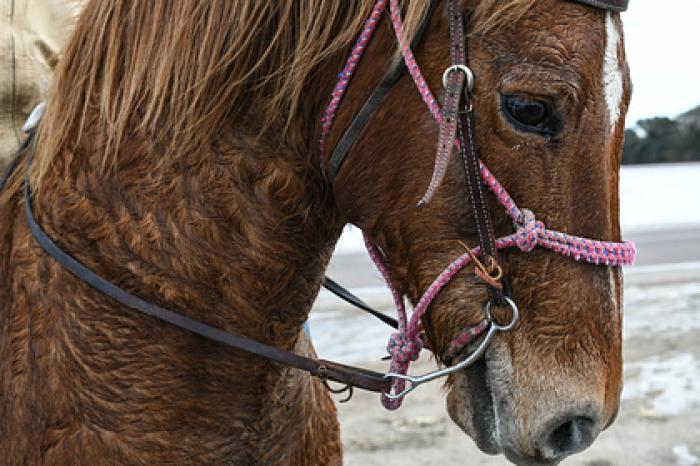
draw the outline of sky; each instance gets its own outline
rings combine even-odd
[[[634,126],[637,120],[657,116],[674,117],[700,104],[700,0],[667,0],[662,2],[650,0],[631,0],[628,11],[622,14],[625,36],[627,58],[630,66],[633,85],[633,96],[626,123],[628,127]]]

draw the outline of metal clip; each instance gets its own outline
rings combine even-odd
[[[492,302],[489,300],[486,304],[485,311],[486,317],[491,323],[491,325],[496,327],[498,331],[503,331],[501,332],[509,331],[513,329],[517,323],[519,319],[519,311],[517,306],[512,299],[504,295],[503,298],[510,308],[512,317],[510,322],[506,325],[500,325],[493,317],[491,313]]]
[[[327,380],[323,380],[322,382],[329,392],[333,394],[341,394],[345,392],[348,392],[347,396],[339,401],[339,403],[345,403],[349,401],[352,397],[354,393],[354,388],[351,384],[347,384],[341,388],[335,389],[331,387]]]

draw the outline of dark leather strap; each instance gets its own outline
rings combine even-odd
[[[449,164],[449,160],[454,148],[454,142],[457,135],[457,123],[460,106],[461,95],[465,86],[465,75],[460,72],[452,72],[447,79],[447,84],[441,108],[441,118],[439,127],[437,149],[435,157],[435,166],[433,174],[428,187],[423,196],[418,203],[419,206],[429,203],[442,182]]]
[[[454,99],[450,106],[457,105],[456,121],[451,123],[457,126],[457,131],[462,161],[469,192],[469,196],[476,223],[481,254],[487,267],[498,261],[494,230],[483,190],[473,126],[471,96],[470,90],[465,87],[465,77],[463,72],[458,70],[451,72],[445,106],[449,100]],[[468,60],[468,52],[465,32],[466,28],[464,16],[456,0],[449,0],[448,8],[451,42],[451,53],[453,65],[462,66],[467,66]],[[488,285],[489,298],[495,304],[500,304],[504,301],[501,289]],[[457,92],[450,86],[460,74],[462,79],[456,82],[463,83]]]
[[[371,117],[389,92],[399,80],[405,70],[404,60],[399,59],[390,67],[378,85],[353,119],[334,149],[328,161],[326,178],[332,186],[344,160],[368,123]],[[437,0],[431,0],[429,7],[411,43],[411,47],[414,51],[420,43],[423,37],[437,4]]]
[[[145,301],[110,282],[60,248],[48,235],[37,222],[32,207],[32,197],[28,172],[36,150],[36,139],[29,135],[32,140],[26,164],[23,190],[26,218],[30,229],[37,243],[64,268],[99,291],[125,306],[202,337],[257,356],[306,371],[315,376],[375,392],[388,392],[390,379],[381,373],[324,360],[311,359],[232,333],[227,332],[170,310]]]
[[[584,4],[598,8],[606,10],[619,12],[626,11],[628,7],[629,0],[571,0],[579,3]]]
[[[343,300],[372,315],[393,328],[398,329],[398,321],[394,318],[391,317],[372,308],[359,298],[329,277],[325,276],[322,284],[325,288]]]

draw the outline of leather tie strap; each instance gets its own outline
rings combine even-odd
[[[460,108],[460,104],[465,84],[466,76],[461,72],[451,72],[448,77],[445,95],[443,100],[437,150],[435,161],[435,168],[429,185],[424,195],[418,203],[419,206],[424,205],[430,202],[441,183],[446,173],[448,162],[453,150],[455,139],[457,135],[457,125]]]
[[[375,392],[388,392],[390,380],[385,374],[329,361],[312,359],[265,344],[237,334],[227,332],[168,309],[148,302],[119,287],[98,274],[59,247],[48,235],[38,223],[33,210],[29,174],[29,170],[36,151],[36,136],[32,131],[26,140],[31,140],[30,151],[26,161],[23,190],[26,219],[31,232],[38,244],[64,268],[99,291],[125,306],[202,337],[257,356],[306,371],[324,380],[330,380]],[[3,184],[17,165],[16,161],[3,179]],[[26,148],[28,142],[21,146]],[[16,160],[19,161],[21,151]]]

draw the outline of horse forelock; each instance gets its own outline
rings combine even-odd
[[[503,27],[516,21],[526,14],[535,4],[537,0],[480,0],[474,10],[474,16],[470,22],[470,34],[476,35],[485,34]]]

